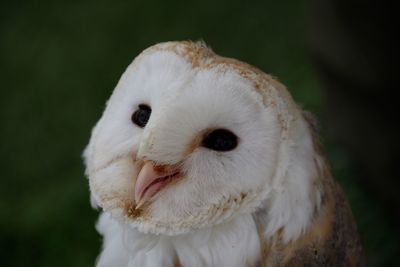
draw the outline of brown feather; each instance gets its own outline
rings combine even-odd
[[[323,195],[321,208],[315,215],[313,221],[304,234],[297,239],[286,244],[282,243],[282,230],[269,240],[265,240],[260,234],[261,246],[261,253],[260,266],[349,266],[367,266],[366,259],[357,231],[354,219],[350,208],[341,189],[332,176],[328,164],[324,161],[320,170],[319,179],[321,183]],[[314,132],[316,128],[311,123],[310,128],[313,133],[314,148],[317,153],[322,153],[319,144],[318,135]]]

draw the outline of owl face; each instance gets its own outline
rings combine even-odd
[[[181,43],[165,43],[145,50],[125,71],[107,104],[104,114],[93,130],[90,142],[85,152],[85,156],[92,197],[97,204],[116,218],[145,232],[158,233],[172,235],[219,223],[241,213],[254,210],[266,197],[275,175],[283,129],[277,109],[278,104],[272,99],[268,105],[254,78],[260,74],[243,63],[218,57],[202,44],[185,42]],[[266,86],[271,86],[268,81],[262,80]]]

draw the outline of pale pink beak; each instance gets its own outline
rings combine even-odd
[[[153,162],[147,161],[143,166],[138,175],[136,180],[135,187],[135,195],[136,209],[141,206],[151,198],[165,186],[173,180],[173,178],[179,175],[179,166],[177,165],[159,166],[155,166]]]

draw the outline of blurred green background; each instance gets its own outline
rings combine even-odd
[[[0,151],[1,172],[0,189],[0,266],[93,266],[102,242],[94,227],[98,213],[89,206],[88,182],[85,177],[81,154],[89,139],[91,129],[100,117],[106,101],[127,65],[145,48],[156,43],[169,40],[204,39],[217,53],[245,61],[279,78],[288,88],[298,103],[321,118],[325,147],[335,175],[348,195],[371,266],[393,266],[398,252],[397,231],[384,214],[382,206],[358,186],[350,170],[351,161],[345,151],[329,138],[329,130],[325,128],[321,86],[306,39],[311,5],[308,1],[213,1],[209,0],[196,2],[178,1],[96,1],[2,1],[0,5],[0,44],[1,102]]]

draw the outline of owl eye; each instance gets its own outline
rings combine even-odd
[[[150,117],[151,113],[151,109],[149,106],[144,104],[140,104],[138,107],[138,108],[132,115],[131,119],[133,123],[142,128],[146,125]]]
[[[207,135],[202,142],[202,146],[203,146],[210,149],[218,151],[228,151],[232,150],[236,147],[238,143],[238,139],[236,135],[230,131],[229,130],[221,129],[216,129]]]

